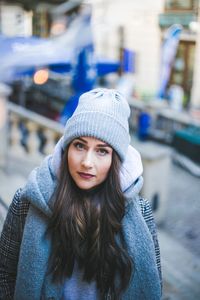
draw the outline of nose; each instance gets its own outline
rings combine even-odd
[[[82,166],[87,169],[91,169],[93,166],[93,160],[92,153],[88,151],[89,152],[86,152],[82,160]]]

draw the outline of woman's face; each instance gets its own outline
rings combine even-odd
[[[106,178],[110,169],[112,161],[112,154],[113,150],[109,145],[95,138],[89,137],[81,137],[73,140],[69,146],[68,153],[68,165],[70,174],[78,187],[81,189],[86,190],[92,189],[102,183]]]

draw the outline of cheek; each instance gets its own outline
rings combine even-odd
[[[111,165],[112,161],[112,157],[108,158],[106,161],[102,162],[101,162],[100,166],[102,176],[103,175],[106,177],[108,175]]]
[[[73,148],[69,147],[68,154],[68,166],[70,174],[72,175],[74,168],[75,167],[77,163],[76,161],[76,157],[74,153]]]

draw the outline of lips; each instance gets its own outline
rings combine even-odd
[[[78,172],[79,176],[84,179],[90,179],[94,177],[96,176],[88,173],[80,172]]]

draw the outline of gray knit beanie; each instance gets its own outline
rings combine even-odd
[[[110,145],[118,154],[121,160],[124,161],[130,140],[129,131],[128,119],[130,115],[130,109],[127,100],[117,91],[113,89],[98,88],[85,93],[80,96],[78,105],[73,115],[67,122],[65,126],[63,142],[63,150],[74,139],[81,136],[94,137],[103,141]]]

